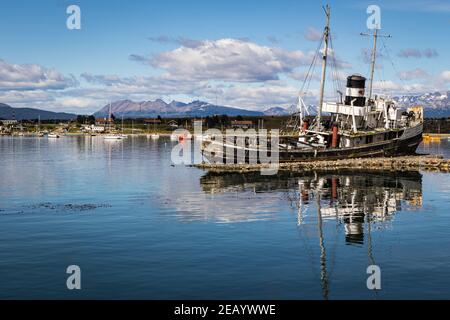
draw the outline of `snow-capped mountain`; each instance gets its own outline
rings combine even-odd
[[[264,111],[264,115],[269,116],[285,116],[293,114],[299,111],[297,105],[290,105],[292,106],[286,108],[280,107],[275,107],[269,108]],[[314,115],[317,114],[317,109],[315,105],[309,105],[308,108],[310,115]]]
[[[264,115],[269,116],[285,116],[290,114],[286,108],[280,107],[272,107],[270,108],[269,108],[264,111]]]
[[[400,105],[406,107],[410,106],[419,105],[424,107],[424,111],[425,117],[450,117],[450,91],[448,91],[443,93],[439,92],[427,93],[419,95],[405,95],[392,98]]]

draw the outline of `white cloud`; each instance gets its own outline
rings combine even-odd
[[[450,70],[447,70],[443,71],[440,75],[440,79],[445,82],[449,82],[450,84]]]
[[[423,58],[421,57],[430,58],[435,58],[439,56],[439,55],[436,49],[429,48],[427,49],[421,50],[413,48],[409,48],[405,49],[402,49],[398,54],[399,57],[404,58]]]
[[[61,97],[56,99],[55,104],[63,108],[64,109],[68,109],[70,108],[75,109],[79,109],[79,108],[83,109],[98,108],[99,104],[98,100],[87,97],[74,97],[68,96],[66,97]]]
[[[29,91],[31,90],[21,91],[14,90],[6,91],[0,91],[0,102],[16,105],[17,104],[31,104],[44,102],[48,102],[54,100],[54,96],[48,92],[41,90],[37,90]]]
[[[317,41],[321,39],[323,35],[321,31],[313,27],[309,27],[306,31],[304,35],[306,40],[313,41]]]
[[[247,41],[238,39],[221,39],[213,41],[203,41],[200,45],[193,47],[182,46],[174,50],[161,53],[154,56],[148,60],[149,64],[156,68],[164,70],[166,78],[176,79],[217,80],[243,82],[261,82],[278,79],[280,74],[290,72],[296,67],[310,63],[311,59],[311,54],[306,54],[301,51],[288,51],[280,49],[263,46]],[[140,61],[143,57],[139,56]]]
[[[269,106],[289,106],[295,103],[298,92],[298,88],[290,86],[284,83],[274,82],[276,83],[266,83],[262,85],[254,86],[231,85],[222,89],[222,94],[219,98],[223,101],[228,105],[258,110],[262,110]]]
[[[388,94],[392,96],[397,95],[410,94],[414,94],[428,92],[437,90],[437,87],[430,83],[400,83],[402,84],[389,80],[385,81],[374,81],[373,86],[375,93],[379,93]]]
[[[429,74],[424,70],[420,68],[416,68],[416,69],[399,72],[397,75],[398,75],[400,79],[407,80],[417,79],[421,78],[425,78],[429,76]]]
[[[72,76],[65,76],[53,69],[49,69],[36,64],[12,64],[0,59],[0,90],[60,90],[78,85],[76,79]]]

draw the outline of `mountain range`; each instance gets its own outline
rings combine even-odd
[[[97,117],[108,117],[111,107],[111,112],[116,117],[132,118],[155,117],[159,116],[167,118],[186,117],[204,117],[208,116],[226,114],[229,116],[264,116],[263,112],[241,109],[237,108],[214,105],[207,102],[199,101],[195,101],[188,103],[174,101],[167,103],[160,99],[153,101],[148,101],[136,102],[129,100],[122,100],[114,102],[105,106],[93,115]]]
[[[40,117],[41,120],[68,120],[75,119],[78,115],[67,113],[60,113],[31,108],[14,108],[6,104],[0,103],[0,119],[14,119],[18,120],[37,119]]]
[[[277,106],[271,107],[262,112],[243,109],[232,107],[216,105],[201,101],[195,101],[188,103],[174,101],[167,103],[160,99],[153,101],[146,101],[136,102],[129,100],[121,100],[111,103],[111,111],[116,117],[133,118],[147,118],[160,116],[166,118],[189,117],[202,117],[225,114],[229,116],[284,116],[289,115],[296,111],[295,104],[287,108]],[[444,93],[438,92],[427,93],[418,95],[407,95],[397,96],[393,98],[399,105],[406,107],[416,105],[422,105],[425,109],[425,117],[433,118],[450,117],[450,90]],[[15,119],[20,120],[41,118],[41,120],[68,120],[76,118],[77,114],[54,112],[30,108],[14,108],[6,104],[0,103],[0,119]],[[93,114],[97,117],[108,117],[110,106],[106,105],[98,111]],[[316,114],[316,106],[309,106],[311,114]]]

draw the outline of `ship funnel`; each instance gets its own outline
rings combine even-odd
[[[352,105],[359,106],[364,106],[366,101],[365,94],[365,84],[366,78],[360,75],[352,75],[347,77],[347,81],[345,101],[345,105],[351,105],[351,102],[356,99]]]

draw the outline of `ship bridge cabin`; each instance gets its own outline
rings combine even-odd
[[[347,78],[347,84],[345,100],[340,102],[324,102],[322,105],[322,112],[331,114],[331,127],[329,131],[324,131],[323,135],[337,135],[331,139],[327,146],[336,147],[357,147],[365,144],[398,138],[403,133],[403,129],[416,125],[419,121],[423,120],[422,108],[418,107],[410,108],[406,111],[399,108],[394,101],[388,98],[375,96],[375,98],[368,100],[365,96],[365,77],[358,75],[352,75]]]

